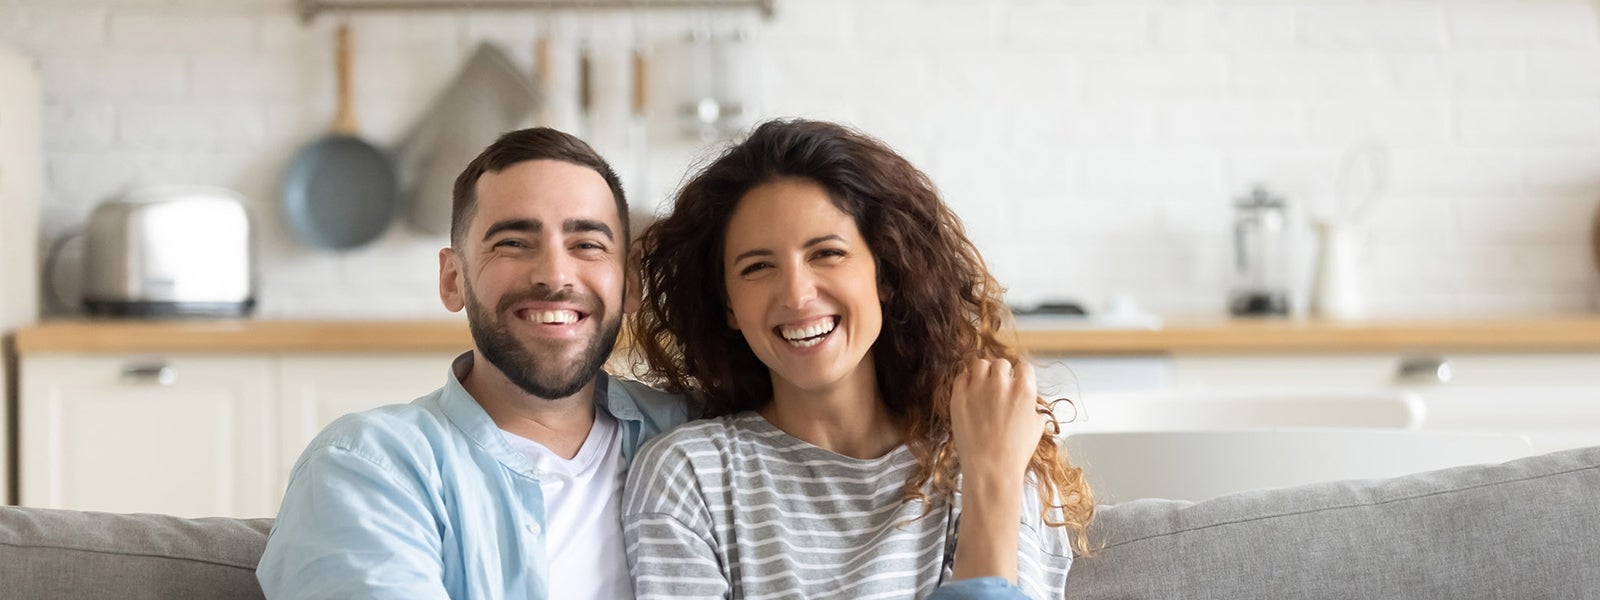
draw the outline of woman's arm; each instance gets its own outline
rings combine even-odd
[[[1044,432],[1044,419],[1037,412],[1033,368],[1024,361],[1015,367],[1005,359],[976,359],[956,378],[951,401],[952,437],[960,460],[962,513],[958,527],[953,579],[958,580],[995,576],[1013,583],[1017,581],[1020,526],[1026,468]]]

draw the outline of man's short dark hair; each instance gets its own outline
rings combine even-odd
[[[628,207],[619,177],[605,160],[585,142],[574,136],[551,128],[539,127],[513,131],[504,134],[470,162],[456,180],[453,188],[451,246],[459,250],[476,209],[476,184],[484,173],[497,173],[522,162],[533,160],[556,160],[590,168],[600,174],[609,187],[614,197],[625,245],[627,241],[629,228]]]

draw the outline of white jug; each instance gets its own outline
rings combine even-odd
[[[1341,320],[1362,318],[1365,314],[1365,304],[1357,269],[1360,249],[1356,229],[1350,225],[1333,220],[1320,220],[1315,223],[1317,235],[1317,258],[1312,287],[1310,310],[1313,317]]]

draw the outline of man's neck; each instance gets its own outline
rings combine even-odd
[[[545,399],[528,393],[510,380],[496,367],[479,354],[474,357],[473,368],[461,382],[466,391],[485,411],[500,429],[538,443],[563,458],[571,459],[578,453],[593,426],[594,420],[594,384],[592,380],[572,395],[556,399]]]

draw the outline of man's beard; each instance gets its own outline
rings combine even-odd
[[[536,357],[529,347],[518,340],[498,318],[505,310],[491,312],[478,301],[468,280],[466,288],[467,311],[470,330],[478,349],[490,363],[521,389],[534,396],[551,400],[569,397],[593,380],[612,351],[621,326],[621,314],[601,323],[597,332],[577,358],[566,364],[560,364],[561,359],[556,356]],[[589,318],[602,318],[601,305],[591,297],[579,296],[569,291],[549,292],[547,287],[539,287],[507,295],[500,302],[502,309],[523,301],[580,302],[589,310]]]

